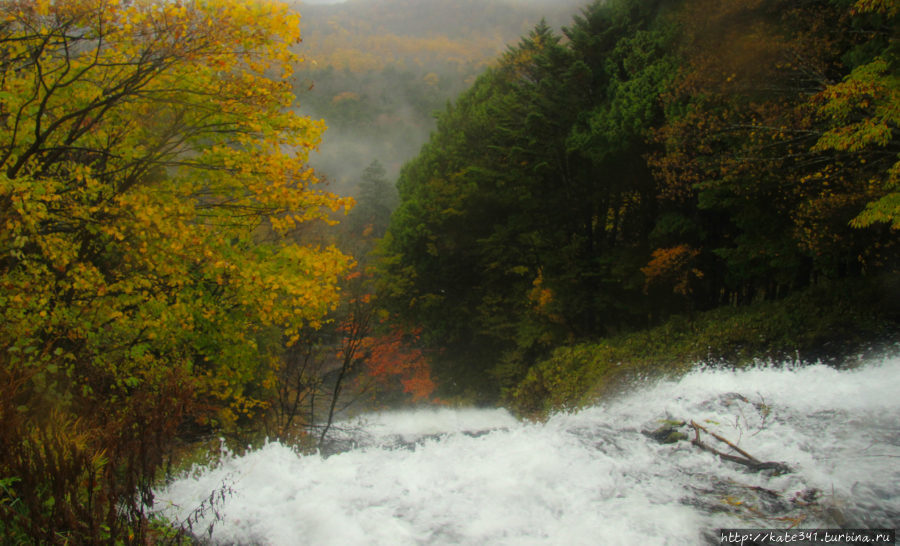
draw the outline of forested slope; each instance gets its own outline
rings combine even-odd
[[[895,273],[898,265],[898,124],[897,5],[891,2],[740,0],[717,1],[613,0],[594,3],[560,33],[542,23],[533,29],[438,117],[438,128],[417,158],[404,167],[398,184],[401,201],[382,246],[380,298],[400,319],[423,327],[446,385],[490,397],[516,385],[554,346],[650,327],[668,316],[780,298],[828,280]]]

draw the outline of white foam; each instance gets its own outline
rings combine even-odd
[[[479,432],[518,426],[517,420],[504,408],[486,409],[465,408],[457,409],[438,407],[421,409],[413,411],[388,411],[369,414],[334,424],[334,437],[350,436],[360,440],[365,439],[367,443],[377,443],[392,438],[399,437],[406,441],[411,441],[426,436],[467,432]]]
[[[777,492],[787,507],[793,494],[815,488],[821,491],[816,510],[806,510],[803,526],[835,526],[834,513],[860,526],[889,526],[900,513],[900,447],[900,359],[893,358],[845,372],[823,366],[763,368],[740,371],[697,370],[682,379],[645,388],[606,404],[575,413],[556,415],[544,424],[519,423],[503,410],[430,410],[376,414],[354,424],[368,427],[363,447],[328,457],[299,455],[281,444],[270,444],[243,457],[226,457],[219,466],[184,477],[158,492],[158,508],[180,520],[225,482],[234,492],[226,498],[212,536],[220,543],[290,545],[541,544],[695,544],[716,527],[777,526],[772,520],[753,520],[751,486]],[[696,420],[739,444],[759,459],[785,461],[797,471],[780,476],[753,473],[683,442],[661,446],[640,433],[667,417]],[[391,449],[381,439],[394,436],[419,443]],[[733,487],[734,499],[722,487]]]

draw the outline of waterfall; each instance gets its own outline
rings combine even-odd
[[[900,357],[887,357],[844,371],[822,365],[762,365],[738,371],[703,367],[681,378],[635,388],[631,392],[591,408],[555,415],[541,423],[519,422],[503,409],[429,409],[372,414],[339,424],[334,455],[302,455],[277,442],[242,456],[225,456],[216,466],[195,469],[156,492],[158,510],[175,520],[183,520],[215,491],[228,490],[194,527],[196,532],[213,522],[212,540],[221,544],[324,545],[473,545],[684,544],[713,543],[718,528],[894,528],[900,520]],[[692,421],[700,425],[703,444],[737,456],[730,446],[709,434],[714,433],[758,460],[783,462],[792,471],[756,470],[695,446]]]

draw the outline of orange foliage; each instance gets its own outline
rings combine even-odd
[[[407,334],[398,328],[387,334],[375,337],[368,337],[363,340],[362,346],[367,355],[365,363],[368,374],[382,385],[387,385],[394,378],[398,378],[403,388],[403,392],[410,394],[414,402],[427,399],[435,389],[435,385],[431,377],[429,365],[423,351],[415,346],[421,332],[419,328]]]
[[[641,269],[646,278],[645,289],[654,284],[671,284],[675,293],[685,295],[689,295],[692,291],[690,287],[691,281],[702,279],[703,273],[692,265],[700,251],[684,244],[674,247],[657,249],[653,252],[651,261]]]

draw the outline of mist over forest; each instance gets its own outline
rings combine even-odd
[[[383,165],[389,178],[395,180],[401,166],[416,155],[435,126],[435,113],[472,84],[477,76],[522,35],[543,19],[553,28],[562,28],[583,6],[580,0],[553,2],[545,0],[462,0],[446,2],[435,0],[353,0],[342,2],[302,2],[294,4],[301,14],[302,41],[297,50],[305,58],[293,78],[299,113],[323,119],[328,127],[319,150],[309,160],[320,178],[329,182],[333,190],[354,194],[360,175],[374,159]]]

